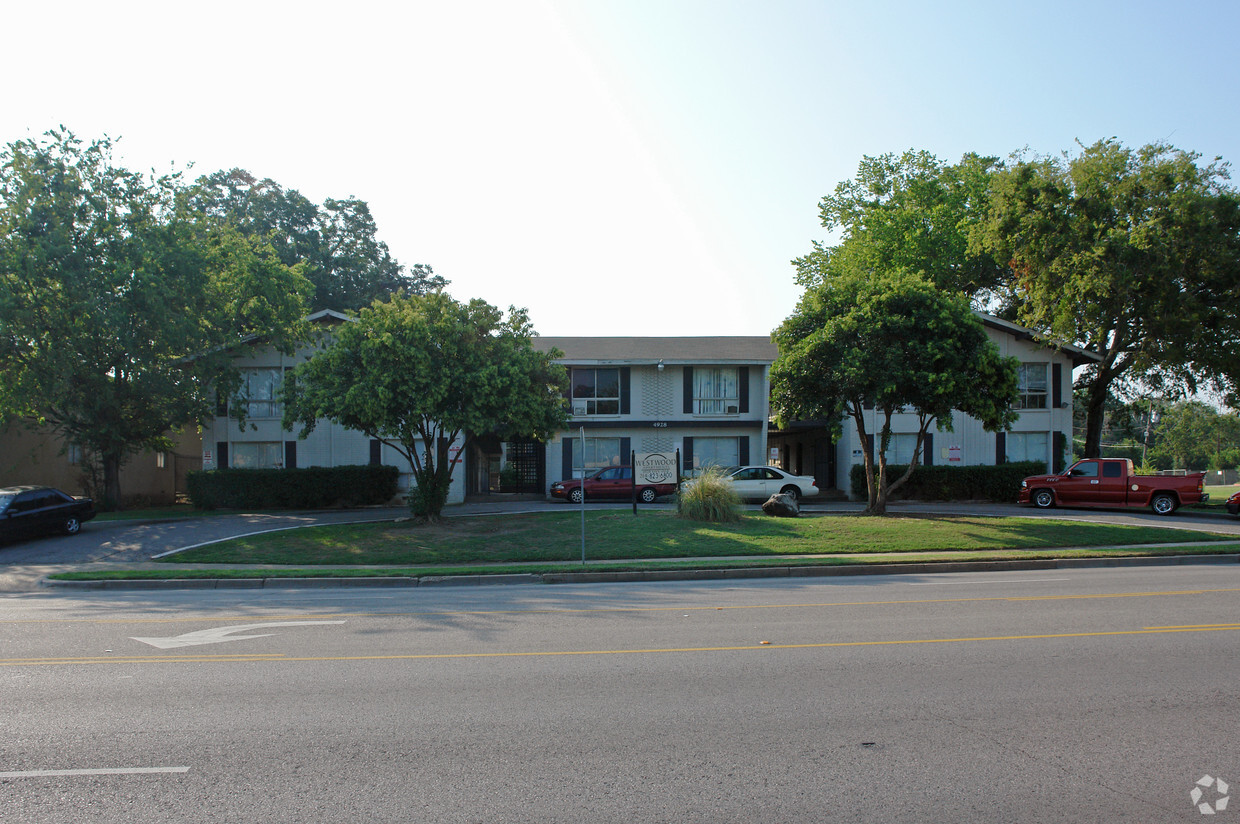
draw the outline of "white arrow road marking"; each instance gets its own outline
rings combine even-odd
[[[344,620],[338,621],[294,621],[263,623],[216,628],[192,632],[173,637],[131,637],[132,640],[138,641],[160,649],[168,649],[225,642],[239,640],[267,637],[274,633],[266,633],[255,635],[233,635],[233,633],[275,627],[314,625],[345,624]]]

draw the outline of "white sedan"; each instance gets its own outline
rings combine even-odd
[[[814,496],[819,492],[814,477],[794,475],[778,468],[767,466],[728,467],[724,473],[732,480],[735,490],[741,498],[765,500],[773,495],[781,493],[789,494],[795,499]]]

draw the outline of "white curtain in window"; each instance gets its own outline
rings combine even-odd
[[[732,366],[725,368],[695,368],[693,372],[695,398],[697,399],[697,413],[702,414],[723,414],[729,411],[737,411],[739,393],[738,388],[738,370]]]

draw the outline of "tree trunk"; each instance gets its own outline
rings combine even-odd
[[[1100,458],[1102,437],[1105,421],[1105,406],[1108,394],[1108,386],[1100,375],[1089,385],[1088,390],[1086,410],[1086,429],[1085,434],[1084,457],[1089,458]]]
[[[121,492],[119,475],[122,462],[121,456],[116,454],[106,454],[101,457],[104,477],[103,499],[100,508],[104,511],[120,510]]]

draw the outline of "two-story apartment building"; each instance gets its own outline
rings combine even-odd
[[[571,418],[568,428],[556,434],[545,446],[546,488],[554,481],[577,477],[605,466],[627,464],[631,452],[679,452],[683,474],[693,474],[710,464],[725,465],[766,462],[769,409],[769,371],[778,350],[768,337],[538,337],[534,345],[544,352],[554,348],[565,353],[559,360],[569,371]]]
[[[978,465],[1030,460],[1043,461],[1050,471],[1061,471],[1071,455],[1073,368],[1098,361],[1097,355],[1073,346],[1049,346],[1036,340],[1031,330],[993,316],[979,313],[988,335],[1003,355],[1019,359],[1019,418],[1008,432],[987,432],[977,420],[957,412],[953,415],[951,432],[930,429],[920,459],[926,465]],[[861,444],[852,418],[844,420],[840,441],[833,444],[822,421],[799,422],[771,435],[772,448],[777,454],[776,464],[794,473],[814,475],[820,488],[848,491],[851,466],[864,463],[864,450],[873,450],[873,443]],[[894,436],[887,452],[888,464],[908,464],[915,446],[918,421],[914,414],[897,414],[891,419]],[[865,428],[872,438],[882,428],[882,415],[876,410],[869,410]]]
[[[319,345],[329,339],[333,328],[349,320],[348,316],[327,309],[308,317],[315,331],[314,339],[287,356],[258,338],[238,347],[234,353],[243,380],[241,394],[246,405],[244,424],[229,415],[228,404],[221,399],[214,416],[202,429],[202,468],[206,470],[228,468],[293,468],[383,464],[395,466],[401,471],[397,487],[402,493],[408,490],[412,473],[407,461],[397,450],[360,432],[323,420],[304,439],[298,437],[299,430],[287,431],[282,426],[283,409],[279,399],[279,391],[286,373],[313,355]],[[464,499],[463,468],[459,460],[454,468],[448,503],[461,503]]]

